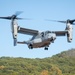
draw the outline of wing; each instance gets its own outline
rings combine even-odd
[[[56,36],[64,36],[69,32],[67,31],[53,31],[51,32],[56,34]]]
[[[19,44],[29,44],[25,41],[21,42],[16,42]]]
[[[20,27],[18,30],[18,33],[30,35],[37,35],[38,33],[38,31],[36,30],[29,29]]]

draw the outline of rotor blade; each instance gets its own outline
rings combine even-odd
[[[26,20],[33,20],[29,18],[18,18],[17,16],[21,14],[23,11],[17,11],[16,13],[11,16],[4,17],[0,17],[0,19],[6,19],[11,20],[12,19],[23,20],[23,19]]]
[[[17,11],[14,15],[18,16],[19,15],[24,12],[22,11]]]
[[[69,21],[75,22],[75,19],[71,20]]]
[[[28,18],[22,18],[25,20],[32,20],[34,19]]]
[[[15,19],[20,20],[32,20],[34,19],[26,18],[20,18],[16,17]],[[0,17],[0,19],[6,19],[11,20],[13,18],[10,16],[8,17]]]
[[[34,19],[26,18],[17,18],[19,17],[15,18],[15,19],[22,20],[32,20]]]
[[[11,20],[12,19],[11,15],[10,17],[0,17],[0,19],[6,19]],[[24,18],[14,18],[20,20]]]
[[[17,18],[19,17],[15,18],[15,19],[19,20],[23,20],[25,18]]]
[[[54,20],[45,19],[45,21],[51,21],[55,22],[66,23],[66,21],[62,21]]]
[[[67,20],[68,23],[69,21],[69,23],[74,25],[75,19],[71,20]]]
[[[0,17],[0,19],[6,19],[10,20],[11,18],[11,16],[7,17]]]
[[[75,25],[75,23],[71,24],[74,25]]]
[[[66,21],[56,21],[62,23],[66,23]]]

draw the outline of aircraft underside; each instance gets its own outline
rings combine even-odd
[[[39,43],[35,43],[31,44],[28,46],[30,49],[37,48],[45,47],[45,51],[46,49],[47,51],[50,44],[50,39],[46,40],[45,40]]]

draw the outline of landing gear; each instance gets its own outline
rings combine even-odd
[[[49,45],[47,46],[45,46],[44,50],[48,50]]]
[[[48,50],[48,47],[43,48],[46,50]]]
[[[31,44],[27,47],[29,47],[29,49],[33,49],[33,45]]]

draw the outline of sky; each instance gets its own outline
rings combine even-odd
[[[25,18],[29,18],[33,20],[19,20],[17,21],[19,26],[22,27],[26,28],[33,29],[40,31],[44,31],[48,30],[53,31],[58,31],[65,30],[66,24],[56,23],[58,22],[45,21],[45,19],[56,20],[60,20],[75,19],[75,9],[74,11],[75,4],[75,0],[0,0],[0,16],[9,16],[13,15],[16,11],[22,11],[24,12],[17,17]],[[0,19],[0,57],[4,56],[7,57],[15,57],[32,58],[43,58],[50,57],[63,51],[66,51],[70,49],[75,48],[75,26],[73,26],[73,39],[71,43],[69,43],[67,42],[67,38],[66,36],[62,37],[57,37],[57,39],[50,45],[49,50],[44,50],[44,48],[41,48],[29,49],[27,45],[23,44],[25,45],[18,44],[15,48],[13,45],[13,41],[11,31],[11,21],[5,20]],[[33,36],[18,34],[18,41],[25,41],[31,38]]]

